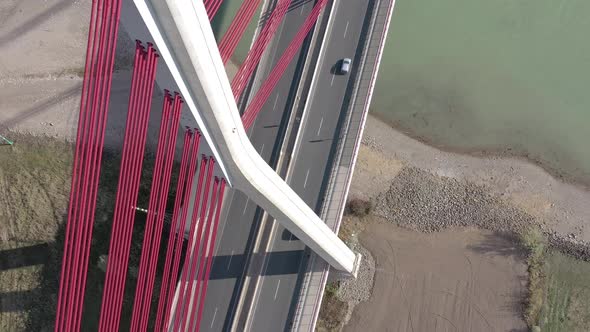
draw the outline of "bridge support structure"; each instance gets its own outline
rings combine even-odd
[[[243,192],[333,267],[352,276],[356,276],[360,262],[360,255],[352,251],[314,212],[259,155],[251,143],[244,129],[204,5],[201,1],[187,0],[133,0],[153,39],[159,52],[166,63],[188,107],[194,116],[203,134],[219,163],[221,170],[231,186]]]

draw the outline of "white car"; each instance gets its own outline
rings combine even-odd
[[[342,61],[340,71],[341,74],[346,74],[349,72],[351,65],[351,59],[349,58],[344,58]]]

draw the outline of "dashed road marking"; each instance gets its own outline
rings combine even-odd
[[[243,215],[244,215],[248,206],[249,200],[249,199],[248,197],[243,210]]]
[[[278,292],[280,285],[280,281],[281,281],[279,278],[275,292],[274,299],[276,300],[278,293]]]
[[[347,21],[347,22],[344,33],[344,40],[346,37],[349,24],[349,21]]]
[[[277,103],[279,95],[277,92],[277,94],[274,102],[273,109],[274,110],[275,110]]]
[[[216,317],[216,316],[218,309],[216,306],[214,313],[210,327],[211,328],[213,327]]]
[[[228,263],[227,268],[228,271],[230,268],[231,262],[233,258],[234,252],[234,250],[232,250]]]

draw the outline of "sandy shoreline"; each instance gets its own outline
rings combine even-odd
[[[537,219],[546,230],[555,232],[560,236],[573,238],[590,243],[590,192],[582,186],[564,182],[555,178],[541,167],[519,158],[479,157],[451,152],[442,151],[402,134],[373,116],[368,116],[363,142],[353,180],[351,195],[374,197],[385,190],[401,169],[407,166],[414,167],[440,177],[447,177],[487,187],[491,194],[499,196],[509,204],[516,206]],[[380,178],[369,179],[363,178],[364,169],[374,168],[385,163],[390,165],[379,170]],[[372,192],[365,192],[367,187],[373,187]],[[371,185],[366,187],[366,181],[371,181]]]
[[[498,148],[470,149],[453,147],[436,144],[427,138],[420,135],[414,135],[409,131],[399,127],[395,123],[379,113],[370,113],[372,117],[386,124],[394,130],[408,137],[427,145],[442,151],[457,154],[467,155],[479,158],[507,158],[519,160],[522,162],[530,163],[540,167],[553,176],[561,181],[572,185],[581,187],[582,189],[590,191],[590,177],[583,174],[571,174],[567,172],[551,166],[546,162],[529,154],[525,151],[519,151],[510,147]]]

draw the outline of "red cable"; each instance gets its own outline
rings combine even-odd
[[[213,220],[214,210],[216,206],[217,194],[219,183],[219,179],[214,176],[214,184],[211,195],[211,200],[207,214],[207,220],[204,224],[204,235],[202,235],[203,244],[199,260],[199,267],[196,280],[196,286],[193,298],[195,302],[191,311],[189,323],[189,331],[195,331],[194,326],[196,314],[198,310],[199,296],[201,285],[201,278],[203,277],[205,265],[205,261],[207,256],[207,250],[211,241],[215,241],[215,238],[210,238],[211,234],[211,225]],[[198,328],[201,325],[197,325]]]
[[[216,15],[223,1],[224,0],[217,0],[211,10],[210,18],[211,22]]]
[[[147,286],[144,290],[145,294],[144,297],[145,299],[142,314],[143,319],[140,325],[140,331],[146,331],[149,319],[156,271],[158,260],[162,231],[166,209],[166,206],[169,190],[178,132],[179,123],[182,107],[182,101],[179,94],[175,94],[173,116],[168,144],[167,154],[165,158],[166,162],[164,170],[163,187],[160,191],[159,196],[159,206],[157,212],[156,226],[151,248],[151,263],[148,267],[148,273]]]
[[[93,92],[90,128],[90,157],[86,156],[85,161],[85,168],[87,171],[84,178],[84,187],[82,193],[81,208],[78,216],[81,229],[76,239],[73,275],[73,285],[70,291],[73,303],[68,309],[68,317],[66,323],[66,330],[74,330],[78,320],[78,314],[83,306],[83,301],[79,298],[83,296],[83,280],[86,272],[84,268],[87,243],[91,242],[87,233],[91,232],[89,222],[88,209],[91,198],[91,192],[94,186],[94,173],[96,172],[97,156],[97,150],[96,137],[99,133],[100,128],[100,115],[102,99],[98,99],[102,96],[103,82],[104,84],[103,76],[105,69],[106,54],[107,50],[104,46],[106,39],[106,33],[107,25],[110,30],[110,24],[103,24],[108,17],[107,10],[103,12],[103,23],[101,29],[101,36],[99,46],[100,56],[98,60],[98,73],[95,78],[95,88]],[[110,0],[106,7],[112,10]]]
[[[133,234],[133,228],[136,213],[135,208],[137,204],[137,198],[139,194],[139,191],[135,191],[127,207],[126,219],[129,220],[124,231],[124,237],[123,241],[124,245],[124,249],[122,255],[121,271],[122,275],[119,285],[117,287],[117,301],[113,310],[115,314],[115,318],[111,324],[111,330],[118,330],[120,319],[121,321],[121,308],[123,304],[123,298],[125,291],[125,284],[128,271],[129,255],[131,248],[131,241]],[[150,86],[148,90],[148,95],[146,98],[142,98],[141,102],[142,108],[150,108],[152,101],[153,85],[155,78],[156,63],[151,64],[151,71]],[[133,185],[138,187],[141,180],[141,171],[143,163],[143,156],[145,149],[146,134],[148,129],[146,125],[142,134],[142,143],[141,158],[139,158],[139,164],[138,171],[134,176],[134,181]],[[149,113],[148,116],[144,121],[149,121]],[[157,54],[155,54],[155,58],[158,58]]]
[[[87,274],[88,262],[94,221],[97,198],[98,186],[99,182],[102,158],[102,152],[104,144],[104,137],[110,97],[114,59],[116,48],[116,40],[118,32],[118,26],[120,14],[121,4],[120,0],[118,0],[113,7],[114,12],[111,12],[110,18],[114,20],[114,28],[111,22],[109,33],[110,38],[107,43],[107,49],[109,53],[105,55],[111,59],[107,58],[106,69],[106,79],[102,81],[101,101],[99,110],[100,122],[99,120],[97,149],[98,159],[96,164],[97,170],[92,173],[94,176],[93,186],[90,195],[90,208],[87,222],[88,224],[88,237],[85,243],[85,251],[83,256],[82,271],[82,286],[78,295],[80,303],[78,312],[76,317],[74,329],[79,330],[80,328],[83,303]]]
[[[136,47],[130,94],[123,147],[118,185],[116,196],[112,230],[109,246],[107,266],[99,322],[99,331],[104,331],[104,325],[110,317],[112,305],[112,295],[114,279],[118,273],[118,263],[115,256],[119,249],[119,236],[121,228],[123,227],[121,217],[123,207],[126,202],[129,195],[129,185],[130,173],[133,172],[133,161],[129,159],[131,152],[135,147],[135,141],[138,121],[136,119],[137,115],[137,110],[134,103],[138,85],[139,67],[139,60],[142,55],[142,48],[140,43],[136,41]]]
[[[229,38],[223,38],[220,47],[222,59],[225,64],[231,57],[250,21],[259,3],[255,0],[253,1],[249,1],[246,6],[244,11],[238,16],[237,14],[234,20],[235,24],[234,27],[230,27],[226,33]]]
[[[105,295],[110,296],[105,300],[104,297],[102,305],[107,312],[105,319],[107,326],[99,325],[99,331],[108,331],[112,323],[114,304],[118,290],[119,281],[115,278],[120,278],[120,275],[122,267],[119,258],[120,247],[122,234],[122,229],[124,229],[127,221],[127,210],[129,206],[130,195],[129,191],[131,190],[133,177],[135,173],[134,169],[138,163],[134,162],[133,166],[130,165],[131,169],[121,169],[122,174],[119,177],[124,176],[127,180],[127,187],[122,189],[126,195],[126,199],[122,201],[120,206],[116,206],[115,211],[115,216],[113,220],[113,233],[117,236],[111,239],[111,243],[114,243],[114,251],[109,250],[108,264],[113,262],[115,270],[109,276],[109,266],[107,266],[107,281],[112,278],[110,284],[105,283]],[[147,62],[144,55],[143,47],[138,43],[140,47],[139,62],[137,69],[138,75],[133,79],[137,80],[135,89],[130,96],[129,112],[140,113],[141,111],[137,104],[137,98],[144,98],[142,91],[143,89],[143,84],[146,80],[144,70]],[[116,227],[115,221],[120,217],[120,226]],[[137,143],[135,143],[132,152],[132,156],[137,147]]]
[[[185,297],[184,299],[187,309],[183,316],[183,322],[181,330],[185,332],[187,325],[187,319],[190,315],[192,308],[190,305],[191,298],[197,298],[192,296],[193,292],[195,276],[198,261],[201,261],[198,255],[200,251],[201,244],[207,209],[207,205],[210,194],[210,188],[215,162],[210,156],[209,161],[207,179],[204,192],[205,194],[201,206],[196,235],[196,243],[194,247],[192,258],[192,267],[188,279],[191,284],[188,294],[187,295],[185,287]]]
[[[257,94],[245,113],[244,123],[246,127],[250,126],[274,87],[277,84],[292,58],[296,54],[298,49],[308,33],[315,23],[320,11],[326,3],[324,0],[317,3],[304,24],[275,67],[273,71],[263,86]]]
[[[123,259],[121,267],[123,275],[122,278],[122,283],[119,285],[116,305],[114,310],[115,314],[115,319],[112,325],[112,330],[118,330],[118,326],[120,321],[121,311],[125,289],[125,282],[128,271],[128,263],[132,237],[133,233],[133,226],[136,213],[135,208],[139,191],[135,191],[129,204],[127,212],[127,218],[132,222],[127,223],[124,232],[124,241],[125,245],[123,254]],[[144,109],[151,109],[153,90],[153,85],[155,81],[156,69],[156,65],[155,61],[159,56],[155,54],[154,64],[152,66],[151,78],[149,80],[150,84],[150,91],[148,94],[147,98],[144,99],[142,104]],[[141,175],[141,171],[144,158],[143,159],[144,148],[141,151],[141,158],[139,158],[139,164],[138,171],[134,176],[134,186],[139,186]],[[145,147],[146,135],[149,126],[145,126],[141,136],[142,138],[142,146]],[[145,114],[147,115],[145,121],[149,121],[149,114]],[[148,49],[151,46],[148,42]]]
[[[220,53],[224,64],[230,59],[233,54],[238,43],[251,20],[261,0],[250,0],[243,2],[229,27],[219,44]]]
[[[248,53],[246,58],[233,78],[231,86],[236,101],[242,93],[246,86],[246,82],[248,81],[258,64],[263,54],[274,35],[282,20],[287,12],[292,0],[280,0],[280,1],[271,14],[267,22]]]
[[[127,206],[125,218],[129,221],[125,223],[125,228],[123,232],[123,250],[121,254],[121,264],[120,269],[122,274],[119,285],[117,285],[117,291],[116,300],[113,310],[114,318],[110,325],[112,330],[118,330],[125,287],[126,276],[128,272],[128,263],[134,224],[136,213],[135,208],[139,191],[134,191],[130,200]],[[148,51],[154,53],[150,64],[148,64],[148,82],[150,83],[147,95],[142,91],[143,98],[140,99],[139,108],[144,110],[146,116],[144,121],[149,121],[149,111],[151,107],[153,88],[153,84],[155,80],[156,62],[158,56],[148,42]],[[133,186],[138,188],[141,177],[141,171],[143,163],[146,137],[148,127],[146,124],[141,134],[142,141],[141,142],[142,149],[136,153],[141,153],[141,157],[138,158],[139,166],[136,173],[133,176]]]
[[[163,324],[164,324],[164,330],[168,330],[169,322],[175,291],[176,285],[178,278],[178,273],[182,251],[188,211],[192,190],[192,185],[196,176],[196,164],[197,164],[199,145],[193,145],[193,149],[191,159],[191,164],[189,170],[189,179],[186,187],[188,191],[183,202],[183,209],[181,219],[182,231],[179,229],[176,233],[176,246],[174,254],[174,261],[171,276],[172,278],[168,287],[168,295],[167,302]],[[201,135],[196,128],[197,139],[200,140]],[[200,175],[205,169],[203,165]]]
[[[209,254],[207,261],[207,266],[200,297],[199,302],[197,318],[196,327],[199,328],[200,326],[204,304],[206,297],[207,288],[211,270],[214,255],[215,241],[217,236],[217,232],[219,224],[220,213],[223,201],[223,197],[226,183],[225,179],[221,179],[221,183],[218,195],[218,200],[213,227],[213,232],[209,246],[208,252]]]
[[[168,283],[170,278],[169,273],[171,267],[172,254],[176,238],[175,234],[176,230],[179,226],[179,215],[181,207],[181,203],[184,199],[185,191],[185,178],[187,174],[189,165],[189,157],[195,138],[190,130],[186,130],[184,136],[183,147],[180,168],[173,211],[172,221],[169,232],[168,243],[166,252],[166,256],[162,278],[156,318],[154,329],[156,331],[161,331],[161,324],[165,302]]]
[[[252,124],[272,91],[279,81],[290,62],[301,46],[307,35],[314,25],[321,11],[327,3],[327,0],[319,0],[316,4],[293,40],[284,52],[269,76],[246,109],[242,117],[244,126],[247,130]]]
[[[140,312],[143,300],[143,291],[149,250],[150,250],[153,225],[155,216],[156,196],[159,190],[164,151],[170,120],[170,95],[166,90],[163,106],[163,112],[160,129],[154,169],[153,174],[148,207],[147,218],[141,252],[139,272],[136,287],[132,316],[132,320],[131,331],[137,331],[140,317]]]
[[[188,274],[192,260],[190,258],[194,241],[194,235],[197,219],[198,210],[200,206],[201,192],[205,174],[205,169],[207,165],[208,158],[202,155],[198,181],[193,206],[193,210],[191,218],[191,224],[189,233],[188,244],[186,251],[185,256],[181,278],[181,281],[179,293],[176,304],[174,322],[171,330],[176,331],[180,329],[180,323],[183,307],[185,294],[188,281]]]
[[[108,303],[108,309],[110,313],[108,324],[105,328],[105,331],[111,331],[118,326],[117,313],[117,309],[123,296],[121,290],[124,286],[127,269],[125,250],[127,242],[127,232],[128,225],[134,223],[135,212],[129,213],[137,203],[131,199],[136,195],[132,192],[127,201],[123,202],[122,211],[123,226],[121,231],[120,238],[116,241],[120,242],[120,249],[117,253],[119,258],[117,271],[118,279],[114,286],[113,296],[110,303]],[[148,48],[148,51],[142,51],[140,71],[138,90],[135,107],[140,114],[149,113],[149,107],[146,111],[145,105],[147,97],[146,95],[148,87],[149,73],[152,68],[152,62],[154,58],[150,53]],[[134,154],[137,158],[137,167],[133,173],[129,175],[132,188],[139,188],[139,183],[136,183],[137,172],[141,174],[141,168],[145,144],[136,149],[142,151],[140,157],[137,150]],[[141,131],[142,137],[146,137],[147,128]]]
[[[69,270],[71,266],[71,246],[72,238],[75,234],[76,224],[72,218],[77,207],[78,190],[81,184],[79,178],[81,172],[78,172],[78,165],[86,147],[81,143],[87,118],[85,110],[87,109],[87,99],[86,95],[90,93],[89,85],[94,67],[94,49],[97,31],[98,7],[98,3],[95,1],[92,6],[90,18],[85,68],[81,97],[78,126],[75,152],[72,170],[72,178],[68,212],[68,217],[66,225],[64,251],[60,276],[60,282],[56,315],[55,331],[61,331],[64,320],[62,313],[62,309],[67,303],[67,296],[65,295],[69,289]]]
[[[139,132],[134,134],[135,141],[130,156],[132,164],[129,170],[123,170],[128,179],[127,197],[121,204],[120,226],[112,230],[119,235],[110,241],[115,243],[115,248],[113,255],[109,254],[109,264],[112,260],[116,264],[113,283],[105,286],[105,293],[108,286],[112,289],[110,299],[103,299],[103,306],[106,306],[108,326],[101,325],[102,331],[110,331],[118,328],[120,311],[127,271],[128,256],[127,251],[130,245],[131,238],[128,234],[132,229],[134,223],[136,198],[139,190],[139,184],[137,180],[141,173],[141,168],[145,147],[145,143],[151,103],[151,98],[157,62],[157,55],[150,44],[147,51],[142,53],[141,57],[142,63],[139,69],[141,75],[139,79],[138,91],[130,102],[140,117],[137,121],[139,128]],[[107,277],[109,271],[107,266]]]

